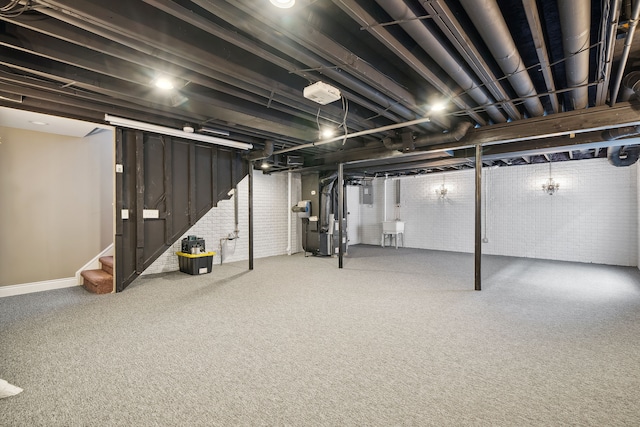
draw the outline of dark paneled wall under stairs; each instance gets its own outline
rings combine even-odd
[[[248,172],[248,164],[242,158],[239,150],[138,131],[118,128],[116,142],[116,164],[122,166],[122,173],[116,173],[116,228],[115,245],[116,291],[122,291],[220,200],[229,198],[228,192],[237,185]],[[158,219],[142,218],[145,210],[158,211]],[[122,210],[128,210],[128,219],[123,219]]]

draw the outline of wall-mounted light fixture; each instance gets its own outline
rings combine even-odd
[[[560,184],[554,181],[552,177],[551,168],[551,161],[549,158],[549,177],[542,185],[542,190],[548,194],[549,195],[553,195],[559,190]]]
[[[435,190],[436,195],[441,199],[445,199],[448,192],[448,190],[443,183],[440,187]]]
[[[182,130],[151,124],[105,114],[105,121],[114,126],[122,127],[150,132],[157,134],[173,136],[181,138],[203,142],[245,150],[249,150],[253,148],[253,144],[229,140],[212,136],[186,132]]]
[[[443,174],[442,184],[437,188],[435,189],[435,193],[438,197],[440,199],[445,199],[448,192],[448,189],[445,184],[445,175]]]

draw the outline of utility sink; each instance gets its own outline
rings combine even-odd
[[[385,234],[390,233],[388,234],[404,233],[404,227],[405,223],[402,221],[385,221],[381,224],[383,224],[383,233]]]

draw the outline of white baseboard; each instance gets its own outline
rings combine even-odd
[[[67,278],[53,280],[29,283],[4,286],[0,286],[0,298],[5,297],[31,293],[76,286],[80,285],[75,277],[71,277]]]

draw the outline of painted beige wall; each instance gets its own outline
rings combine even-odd
[[[113,242],[113,132],[108,131],[84,138],[78,138],[4,127],[0,127],[0,226],[2,231],[0,241],[0,286],[10,285],[73,277],[78,269]]]

